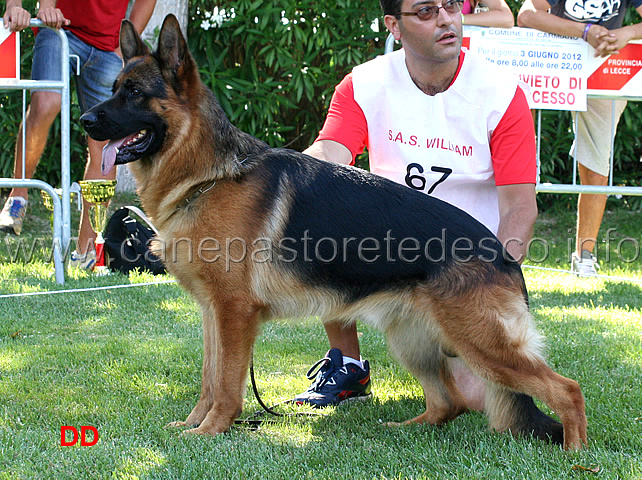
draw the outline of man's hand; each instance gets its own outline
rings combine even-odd
[[[59,29],[63,26],[67,26],[70,25],[71,21],[65,18],[63,14],[60,9],[53,7],[44,7],[39,10],[36,18],[40,20],[46,25],[51,28]]]
[[[10,29],[11,32],[21,31],[28,27],[30,22],[31,16],[29,12],[20,6],[8,6],[6,11],[3,17],[3,24],[5,29]]]
[[[609,52],[614,51],[613,45],[616,39],[614,34],[603,26],[592,24],[593,25],[586,24],[585,28],[589,28],[586,34],[586,40],[596,51],[595,56],[602,56],[610,55],[610,53],[603,55],[602,52]]]
[[[611,55],[616,54],[632,40],[635,38],[631,29],[625,27],[609,31],[608,37],[602,37],[602,42],[596,48],[595,56],[604,57]]]

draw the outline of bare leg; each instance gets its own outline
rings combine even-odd
[[[22,132],[26,125],[25,152],[25,178],[32,178],[46,144],[49,130],[60,110],[61,94],[53,92],[32,92],[31,101],[26,113],[24,124],[20,126],[15,149],[14,168],[14,179],[22,178]],[[28,188],[13,188],[9,196],[19,196],[28,199]]]
[[[580,194],[578,200],[578,212],[576,242],[576,250],[579,256],[584,249],[593,252],[594,250],[605,208],[607,196],[595,194]],[[597,185],[602,186],[608,184],[608,177],[603,176],[591,170],[579,163],[579,172],[582,185]]]
[[[458,358],[449,358],[447,361],[453,376],[454,382],[465,399],[467,410],[483,411],[485,406],[486,386],[485,382],[478,376],[474,374],[466,364]]]
[[[344,326],[344,323],[339,321],[333,321],[335,322],[323,323],[328,337],[331,348],[338,348],[346,356],[357,359],[360,359],[360,350],[357,332],[357,328],[355,322]]]

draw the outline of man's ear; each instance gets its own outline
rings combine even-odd
[[[389,31],[393,34],[393,36],[396,41],[400,41],[401,37],[401,33],[399,27],[399,20],[393,15],[384,15],[384,23]]]
[[[120,37],[120,47],[124,62],[127,63],[132,58],[138,56],[144,56],[150,53],[149,49],[143,41],[132,23],[128,20],[124,19],[121,24]]]

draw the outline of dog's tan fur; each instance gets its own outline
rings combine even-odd
[[[116,85],[117,92],[129,82],[145,83],[162,80],[167,86],[165,98],[153,98],[146,107],[167,121],[166,138],[159,152],[131,163],[143,204],[159,230],[157,253],[164,258],[168,269],[197,301],[202,311],[204,351],[201,398],[185,421],[173,424],[194,426],[190,433],[217,434],[228,430],[241,411],[252,347],[262,322],[275,317],[318,317],[323,321],[343,318],[347,323],[359,319],[384,331],[391,351],[421,382],[426,399],[426,412],[409,421],[439,425],[453,419],[466,410],[465,400],[454,381],[443,352],[457,355],[487,382],[486,411],[494,430],[516,429],[520,416],[512,391],[522,392],[543,400],[560,418],[564,427],[564,448],[579,449],[587,442],[583,397],[578,384],[551,371],[541,355],[541,343],[527,308],[521,276],[497,272],[482,262],[455,263],[443,273],[412,286],[401,284],[350,302],[344,292],[308,281],[295,271],[266,260],[270,253],[254,241],[261,238],[278,242],[287,227],[295,194],[291,178],[284,174],[269,208],[264,205],[268,189],[262,176],[249,174],[256,168],[256,160],[243,161],[235,150],[222,144],[221,136],[212,135],[211,114],[205,107],[209,98],[175,20],[169,16],[162,28],[158,52],[152,56],[126,21],[121,32],[121,45],[127,63]],[[208,191],[194,198],[196,189],[215,183]],[[205,241],[207,255],[197,255],[195,249]],[[227,257],[221,239],[233,240]],[[219,261],[209,261],[220,252]]]

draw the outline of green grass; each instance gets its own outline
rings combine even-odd
[[[235,479],[239,478],[298,479],[589,479],[642,479],[642,263],[638,260],[627,264],[614,254],[611,262],[603,263],[602,273],[636,280],[577,279],[563,273],[524,269],[538,329],[546,336],[548,361],[555,370],[580,382],[586,397],[590,445],[582,452],[568,453],[546,443],[489,432],[485,416],[469,413],[443,427],[417,426],[395,429],[382,426],[381,422],[406,419],[424,411],[421,387],[388,355],[382,334],[360,324],[362,354],[371,361],[375,397],[371,402],[325,409],[322,416],[280,418],[255,430],[237,426],[228,434],[210,438],[183,437],[165,424],[185,418],[199,397],[202,350],[199,312],[193,301],[174,284],[17,298],[0,298],[0,479],[57,478]],[[279,320],[266,325],[256,344],[255,363],[258,386],[266,403],[272,404],[291,397],[308,387],[305,372],[328,348],[321,324],[310,320],[294,324]],[[38,250],[32,262],[10,262],[5,238],[0,237],[0,294],[61,289],[53,280],[52,269]],[[550,243],[550,254],[541,267],[567,269],[567,236],[573,237],[574,215],[570,210],[541,216],[535,234]],[[154,278],[148,275],[95,277],[73,271],[68,277],[64,289],[170,280],[168,276]],[[640,213],[618,207],[606,215],[603,229],[616,228],[619,238],[641,239]],[[64,425],[96,427],[101,437],[94,447],[61,447],[60,428]],[[47,225],[47,213],[34,201],[23,238],[37,238]],[[244,417],[260,408],[248,389]],[[577,468],[600,469],[596,474]],[[279,407],[281,411],[292,412],[292,407]]]

